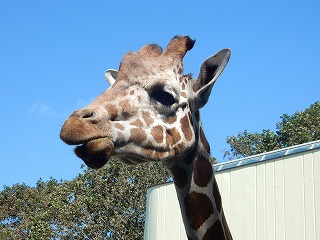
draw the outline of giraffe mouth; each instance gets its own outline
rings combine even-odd
[[[94,139],[84,143],[78,146],[74,149],[75,154],[81,159],[84,161],[87,166],[91,168],[96,169],[103,167],[108,161],[112,155],[114,151],[114,144],[112,140],[108,137],[104,137],[102,138]]]

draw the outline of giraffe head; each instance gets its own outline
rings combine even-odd
[[[199,109],[204,106],[207,101],[214,83],[226,65],[230,56],[230,51],[225,49],[205,60],[201,67],[198,79],[192,79],[187,75],[183,75],[183,65],[182,60],[187,51],[191,50],[195,42],[187,36],[175,36],[164,51],[157,44],[150,44],[143,47],[137,52],[129,52],[123,57],[118,71],[109,69],[105,74],[110,87],[85,108],[74,112],[66,121],[61,129],[60,138],[69,145],[76,145],[75,154],[83,160],[90,168],[100,168],[113,156],[128,164],[135,164],[150,161],[168,160],[173,158],[178,159],[195,145],[197,134],[196,125],[198,119],[194,119]]]

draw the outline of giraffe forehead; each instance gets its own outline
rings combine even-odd
[[[154,76],[157,77],[161,76],[162,77],[167,76],[171,78],[176,75],[181,75],[183,71],[183,67],[182,62],[173,61],[165,57],[161,56],[157,57],[145,58],[138,52],[128,52],[124,57],[120,64],[120,67],[117,79],[119,80],[132,81],[132,79],[149,79]]]
[[[195,41],[190,38],[186,36],[175,36],[169,43],[164,52],[159,45],[155,44],[149,44],[143,47],[137,52],[132,51],[125,54],[120,64],[119,71],[117,75],[117,81],[126,81],[133,82],[138,81],[142,79],[147,79],[148,81],[153,77],[159,78],[167,76],[170,80],[174,80],[180,81],[183,74],[183,65],[182,61],[187,51],[192,50]]]

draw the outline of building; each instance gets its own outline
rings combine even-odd
[[[216,177],[220,190],[225,214],[234,239],[280,240],[284,239],[297,240],[311,240],[320,239],[320,141],[308,143],[253,156],[215,165]],[[187,240],[173,183],[168,183],[150,188],[147,193],[147,207],[144,240]]]

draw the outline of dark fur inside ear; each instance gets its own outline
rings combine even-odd
[[[196,91],[200,89],[202,85],[203,86],[207,84],[208,84],[215,74],[219,66],[220,65],[218,65],[214,63],[210,63],[210,60],[212,59],[209,59],[203,63],[201,67],[199,76],[198,77],[199,80],[195,82],[195,83],[193,86],[193,90]]]
[[[205,85],[210,83],[210,81],[215,80],[220,75],[227,63],[230,57],[231,53],[229,49],[223,49],[223,50],[205,60],[201,66],[199,75],[194,85],[193,86],[193,90],[196,91],[205,86]]]
[[[231,53],[229,49],[224,49],[205,60],[201,66],[199,75],[197,79],[193,85],[193,89],[195,93],[195,109],[199,109],[205,105],[208,100],[209,96],[210,96],[211,90],[215,82],[224,69],[230,57]]]

